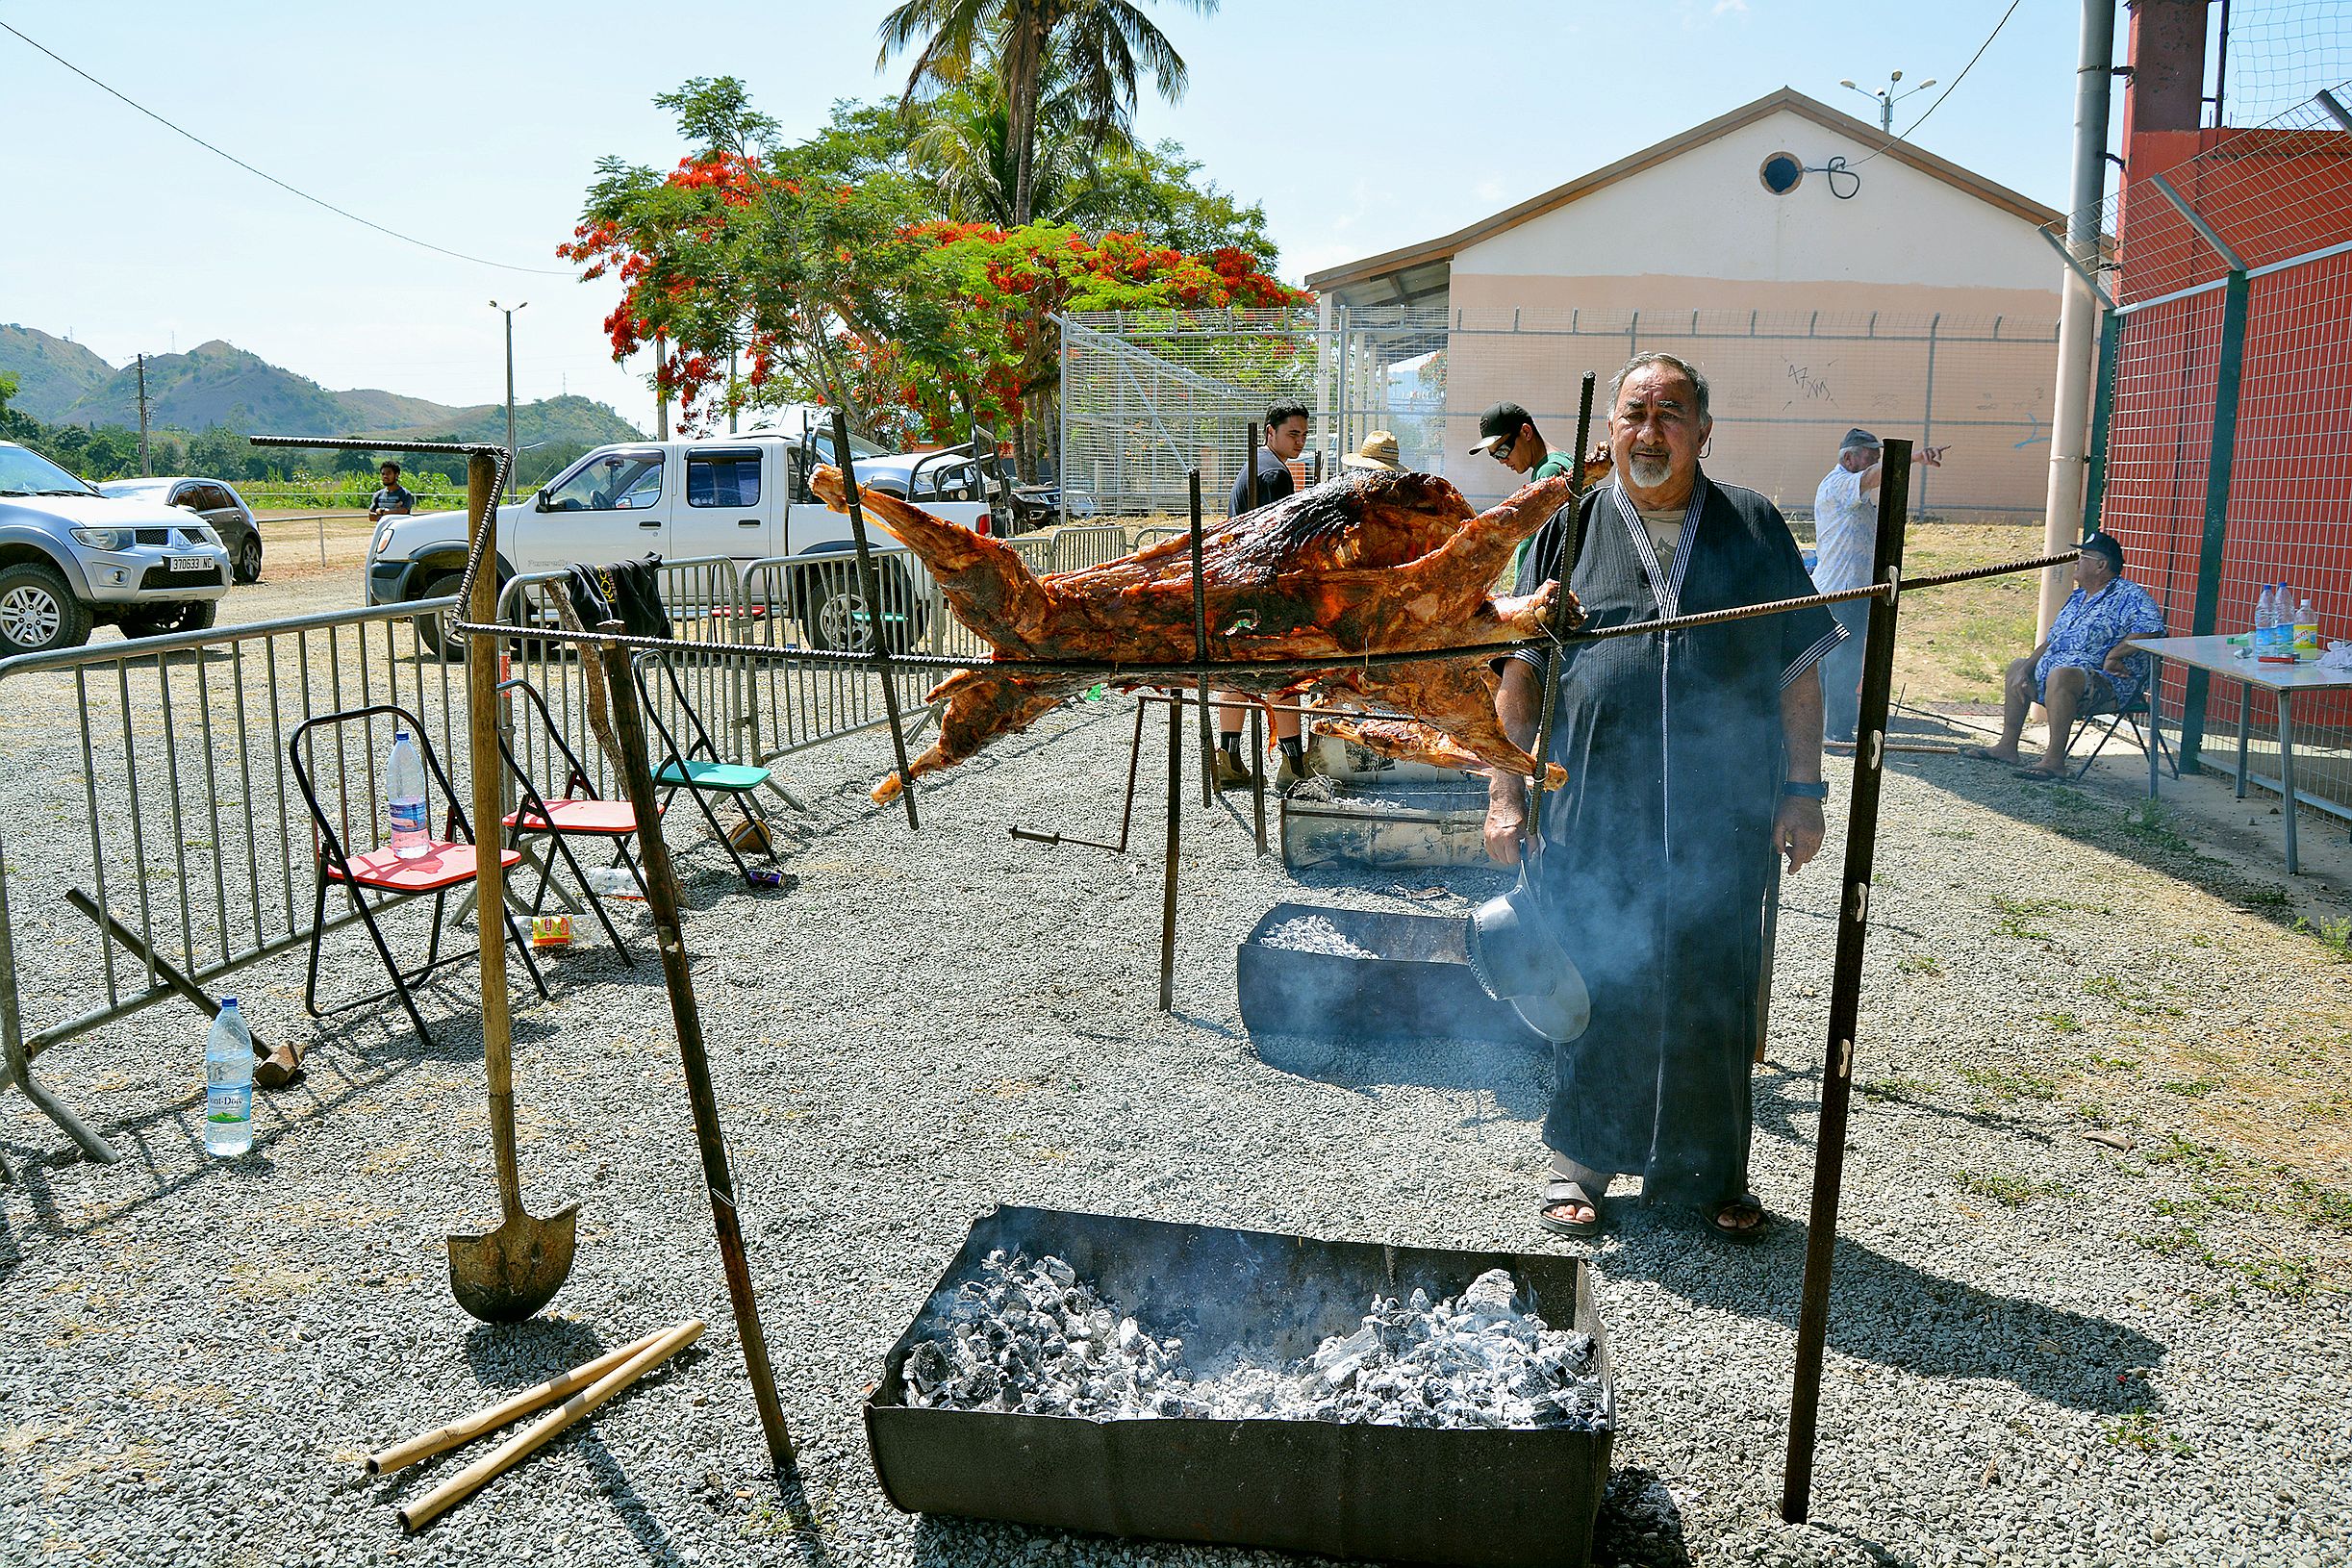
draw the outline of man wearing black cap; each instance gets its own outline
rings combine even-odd
[[[2077,718],[2123,711],[2142,695],[2148,659],[2131,649],[2129,638],[2162,634],[2164,614],[2143,588],[2122,576],[2124,558],[2120,543],[2098,531],[2084,539],[2074,573],[2075,588],[2040,645],[2007,668],[2003,735],[1995,746],[1964,748],[1960,755],[2017,766],[2022,762],[2018,746],[2031,705],[2038,700],[2046,710],[2048,740],[2041,762],[2020,770],[2019,777],[2041,782],[2064,776],[2067,750]]]
[[[1469,449],[1472,455],[1488,455],[1530,483],[1573,472],[1572,454],[1555,452],[1549,447],[1530,416],[1516,402],[1505,400],[1492,405],[1479,416],[1479,440]],[[1504,582],[1514,583],[1531,540],[1522,541],[1505,573]]]
[[[1872,579],[1878,524],[1882,443],[1871,433],[1859,427],[1850,429],[1842,440],[1836,464],[1817,488],[1814,510],[1817,557],[1811,579],[1817,591],[1830,594],[1867,586]],[[1831,612],[1847,633],[1846,639],[1821,660],[1825,741],[1852,745],[1859,718],[1859,691],[1870,601],[1859,599],[1831,606]],[[1923,448],[1916,454],[1920,463],[1939,467],[1942,448]]]

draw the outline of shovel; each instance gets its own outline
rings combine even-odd
[[[518,1164],[512,1076],[512,1033],[507,982],[505,941],[509,922],[495,918],[506,909],[500,835],[501,802],[494,638],[475,633],[468,656],[468,732],[475,836],[483,850],[477,857],[476,908],[489,1113],[502,1215],[500,1226],[486,1234],[447,1237],[451,1290],[463,1310],[491,1324],[526,1320],[557,1294],[567,1277],[573,1258],[576,1203],[543,1221],[523,1209]],[[489,455],[476,451],[468,460],[469,530],[479,558],[466,618],[479,625],[494,620],[496,584],[480,539],[491,514],[497,468]]]

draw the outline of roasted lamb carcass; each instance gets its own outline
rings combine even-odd
[[[1357,655],[1500,644],[1541,635],[1548,616],[1564,631],[1580,619],[1573,597],[1552,583],[1527,597],[1491,597],[1489,590],[1514,548],[1570,499],[1568,480],[1557,477],[1529,486],[1484,514],[1475,514],[1451,483],[1429,474],[1368,472],[1309,489],[1214,527],[1202,544],[1209,658],[1229,663],[1213,677],[1215,687],[1408,716],[1362,724],[1351,732],[1377,750],[1534,776],[1536,762],[1505,735],[1494,712],[1496,678],[1481,657],[1350,669]],[[1102,660],[1135,668],[1124,686],[1191,684],[1166,678],[1194,660],[1196,642],[1189,539],[1168,541],[1095,568],[1040,576],[1011,548],[881,492],[861,492],[861,506],[926,564],[958,619],[990,644],[1000,661]],[[1103,676],[990,670],[957,671],[928,695],[944,707],[937,740],[910,768],[917,776],[956,765],[999,736],[1015,732]],[[1248,663],[1328,659],[1328,670],[1251,672]],[[838,471],[822,467],[812,480],[817,493],[839,510],[844,493]],[[893,798],[902,782],[894,771],[872,791],[876,801]],[[1547,782],[1565,782],[1555,764]]]

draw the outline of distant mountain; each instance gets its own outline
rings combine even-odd
[[[147,356],[145,375],[151,427],[197,430],[224,426],[248,434],[386,436],[411,440],[504,441],[503,404],[454,407],[376,389],[336,392],[222,341],[212,341],[184,353]],[[0,325],[0,373],[16,374],[22,384],[12,407],[47,423],[138,426],[138,371],[133,367],[116,367],[85,348],[32,328]],[[566,396],[517,405],[517,440],[519,444],[578,443],[592,445],[638,438],[643,433],[607,407],[583,397]]]
[[[87,347],[35,329],[13,324],[0,324],[0,374],[16,375],[20,388],[11,406],[36,419],[52,422],[67,408],[114,374],[114,367]]]

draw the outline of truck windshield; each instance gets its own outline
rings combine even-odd
[[[546,490],[548,511],[620,510],[648,508],[658,503],[662,490],[663,452],[657,448],[594,453],[572,471]]]
[[[887,450],[852,434],[849,439],[849,449],[854,458],[861,460],[883,457],[891,455]],[[837,466],[831,431],[827,430],[814,433],[813,440],[819,463]]]
[[[50,461],[22,446],[0,444],[0,495],[23,496],[47,494],[87,495],[95,493],[91,488]]]

